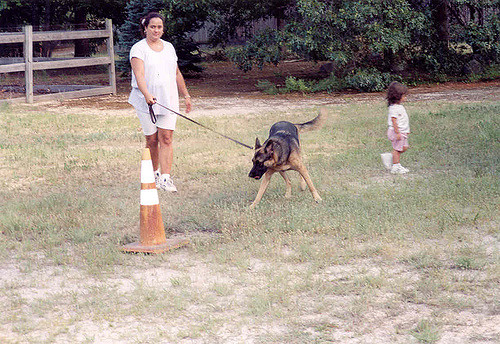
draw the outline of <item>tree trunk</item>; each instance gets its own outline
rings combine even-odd
[[[90,56],[90,44],[89,39],[80,39],[74,41],[75,47],[75,57],[86,57]],[[75,24],[77,25],[77,29],[87,29],[87,21],[86,19],[87,15],[86,11],[82,8],[75,8]]]
[[[436,31],[436,38],[440,49],[448,49],[448,46],[450,34],[450,29],[449,0],[431,0],[432,11],[432,15],[434,27]]]
[[[42,27],[44,31],[48,31],[50,30],[51,18],[51,4],[50,0],[46,0],[45,3],[45,10],[43,23]],[[53,41],[49,41],[45,42],[42,42],[41,47],[41,56],[46,57],[51,57],[54,43]]]

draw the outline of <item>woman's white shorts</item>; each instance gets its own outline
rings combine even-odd
[[[143,131],[144,135],[148,136],[153,134],[157,132],[157,128],[159,128],[171,130],[175,130],[177,115],[172,113],[173,114],[156,115],[157,120],[155,124],[152,122],[150,114],[137,111],[137,115],[140,121]]]

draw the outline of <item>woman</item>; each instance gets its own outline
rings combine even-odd
[[[146,147],[150,149],[157,187],[165,191],[176,192],[177,190],[170,175],[173,159],[173,133],[176,123],[177,115],[170,111],[157,105],[152,105],[158,120],[153,124],[148,105],[158,103],[175,111],[179,112],[179,92],[185,99],[186,112],[190,112],[192,107],[190,96],[186,87],[184,79],[177,65],[177,57],[173,44],[162,40],[164,19],[160,14],[153,12],[143,17],[140,24],[142,40],[133,45],[130,52],[130,60],[133,72],[132,79],[132,90],[128,101],[136,109],[146,140]]]

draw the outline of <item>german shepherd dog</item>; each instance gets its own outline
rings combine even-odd
[[[299,131],[304,131],[308,129],[316,129],[321,126],[325,116],[323,108],[317,117],[310,121],[299,124],[295,124],[285,121],[281,121],[274,124],[270,129],[269,136],[265,142],[261,145],[257,137],[254,150],[253,166],[249,174],[249,178],[260,179],[263,175],[263,179],[256,197],[250,207],[252,209],[259,203],[269,184],[271,177],[275,172],[279,172],[285,181],[286,185],[285,198],[291,197],[291,183],[284,171],[293,170],[298,171],[301,176],[300,190],[305,190],[307,184],[316,202],[320,202],[322,200],[314,186],[307,170],[302,161],[299,140]]]

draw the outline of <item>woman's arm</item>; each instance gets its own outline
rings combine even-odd
[[[178,89],[180,94],[184,97],[186,109],[186,112],[190,112],[192,107],[191,100],[191,98],[189,94],[182,74],[178,67],[177,66],[176,76],[176,80]]]
[[[147,103],[150,104],[155,104],[154,96],[149,93],[146,82],[145,77],[145,70],[144,61],[138,58],[134,57],[131,60],[132,70],[135,76],[137,83],[139,89],[144,96]]]

